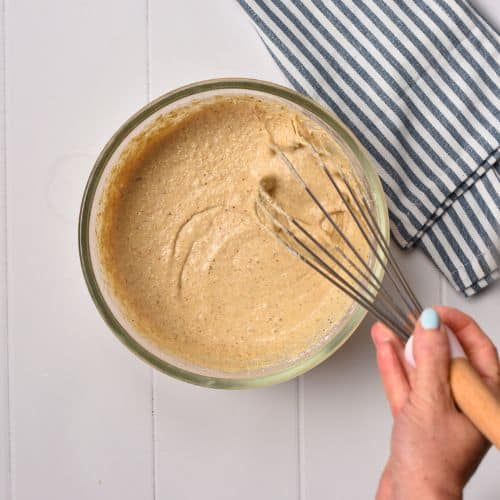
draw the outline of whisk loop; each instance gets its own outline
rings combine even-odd
[[[307,144],[318,167],[335,191],[369,247],[373,258],[384,268],[389,281],[394,289],[392,294],[376,275],[371,266],[355,247],[346,234],[318,198],[283,151],[274,144],[273,150],[286,166],[294,178],[321,212],[328,223],[345,245],[345,250],[338,245],[329,248],[322,242],[297,219],[283,209],[271,195],[274,185],[270,179],[264,178],[259,185],[255,207],[257,217],[265,229],[269,232],[292,253],[380,320],[389,325],[404,342],[410,337],[414,325],[422,310],[421,306],[395,260],[374,216],[361,184],[354,176],[350,179],[339,167],[336,172],[338,181],[330,170],[320,154],[313,145]],[[341,189],[342,185],[346,188],[348,195]]]

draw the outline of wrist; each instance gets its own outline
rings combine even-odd
[[[391,500],[462,500],[463,488],[461,484],[449,477],[444,477],[440,478],[419,474],[417,470],[406,474],[398,468],[392,468],[389,462],[384,475],[386,476],[386,495],[380,498]]]
[[[432,500],[462,500],[462,488],[451,484],[436,484],[426,483],[425,479],[424,477],[423,483],[415,496],[402,495],[402,498],[410,498]]]
[[[462,489],[447,486],[426,484],[415,484],[412,482],[406,484],[402,484],[398,482],[393,482],[393,489],[390,496],[387,496],[384,500],[437,500],[462,500]]]

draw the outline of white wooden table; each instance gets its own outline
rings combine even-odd
[[[247,19],[233,0],[5,0],[2,4],[0,212],[0,499],[32,500],[135,499],[286,500],[371,499],[387,454],[391,421],[376,370],[367,322],[332,359],[298,380],[270,388],[237,392],[222,392],[190,386],[153,371],[124,348],[109,331],[94,308],[82,279],[77,250],[77,216],[83,187],[96,156],[107,139],[128,116],[152,98],[187,82],[221,76],[245,76],[286,83]],[[422,254],[415,252],[399,258],[425,302],[454,304],[474,315],[499,345],[499,285],[468,302],[456,294]],[[492,450],[470,484],[467,498],[486,500],[500,498],[500,455]],[[497,0],[477,2],[499,27],[500,13]]]

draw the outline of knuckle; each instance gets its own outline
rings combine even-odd
[[[483,356],[488,356],[488,359],[494,359],[497,363],[498,365],[499,358],[498,349],[496,345],[490,340],[489,339],[485,339],[485,340],[481,347],[481,348],[477,351],[483,353]]]

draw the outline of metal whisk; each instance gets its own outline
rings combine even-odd
[[[318,240],[299,220],[288,213],[273,199],[270,193],[272,189],[268,179],[263,179],[259,186],[255,207],[258,219],[268,231],[272,233],[292,253],[392,329],[404,342],[410,337],[415,323],[422,310],[421,306],[394,258],[373,214],[370,205],[358,179],[348,179],[341,167],[335,172],[341,180],[336,179],[315,147],[308,144],[319,168],[338,195],[371,250],[373,257],[384,267],[388,280],[395,290],[390,293],[386,285],[378,278],[370,265],[355,247],[348,237],[308,185],[284,152],[276,146],[272,146],[275,152],[324,216],[333,229],[345,244],[345,250],[338,245],[333,248],[329,248]],[[349,197],[342,191],[340,182],[345,186]]]
[[[355,247],[349,238],[315,194],[283,151],[274,145],[274,150],[303,189],[321,212],[335,232],[345,244],[345,248],[321,242],[302,222],[285,211],[272,196],[273,186],[269,178],[261,180],[255,205],[256,215],[264,227],[295,255],[393,330],[405,343],[411,337],[414,326],[422,311],[420,304],[396,262],[373,214],[370,205],[359,180],[354,176],[351,181],[341,167],[333,174],[313,145],[309,144],[316,163],[341,200],[368,245],[374,259],[385,269],[388,283],[395,289],[391,292],[376,275],[370,264]],[[450,364],[450,387],[456,404],[496,447],[500,449],[500,401],[490,390],[465,357],[460,347],[458,354],[453,352],[454,336],[448,332],[452,357]],[[340,183],[345,187],[348,196],[342,191]],[[412,349],[411,340],[406,347]]]

